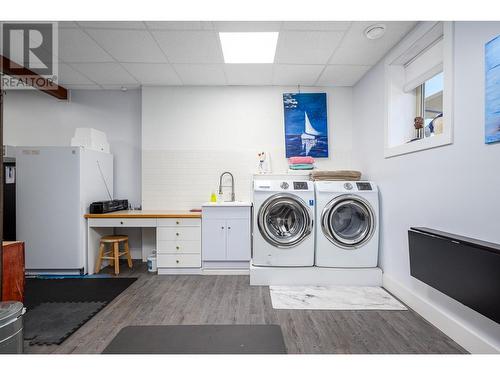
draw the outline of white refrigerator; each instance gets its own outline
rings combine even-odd
[[[17,170],[16,197],[16,215],[17,239],[25,242],[25,255],[26,269],[27,273],[84,274],[88,273],[87,237],[86,221],[83,216],[88,210],[91,202],[111,199],[113,192],[113,154],[90,150],[79,147],[16,147],[16,166]]]

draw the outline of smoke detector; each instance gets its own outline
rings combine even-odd
[[[385,34],[386,28],[385,24],[375,24],[366,28],[364,32],[366,37],[371,40],[379,39],[380,38]]]

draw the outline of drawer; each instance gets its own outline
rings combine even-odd
[[[197,218],[164,218],[162,219],[158,219],[158,226],[165,227],[169,227],[190,226],[201,226],[201,220]]]
[[[183,254],[201,254],[201,241],[157,241],[157,253]]]
[[[197,268],[201,267],[201,258],[200,254],[165,254],[157,253],[157,268]]]
[[[89,226],[94,227],[156,227],[157,223],[157,219],[143,218],[122,218],[124,219],[116,218],[102,218],[97,219],[93,218],[89,220]]]
[[[157,227],[157,237],[158,241],[201,241],[201,227]]]

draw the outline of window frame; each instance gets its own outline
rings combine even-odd
[[[384,61],[385,85],[385,118],[384,141],[384,157],[388,158],[447,145],[453,143],[453,72],[454,26],[453,22],[420,22],[387,56]],[[415,93],[404,93],[404,65],[401,61],[401,57],[409,53],[417,54],[422,53],[434,42],[425,43],[425,37],[442,23],[443,57],[442,67],[443,75],[443,133],[432,137],[423,138],[409,143],[391,145],[391,139],[395,134],[402,133],[407,129],[409,120],[416,112],[416,100]],[[413,101],[414,113],[401,113],[404,101],[408,102]]]

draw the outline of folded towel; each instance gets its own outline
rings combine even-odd
[[[289,165],[289,168],[293,170],[310,170],[314,169],[314,165],[312,164],[292,164],[294,165]]]
[[[357,171],[345,170],[340,170],[338,171],[313,171],[310,175],[312,179],[317,181],[322,180],[326,181],[331,180],[329,181],[340,180],[346,180],[355,181],[359,180],[361,176],[361,172]]]
[[[298,164],[313,164],[314,162],[314,158],[309,156],[300,156],[296,157],[290,157],[288,160],[289,164],[293,165]]]

